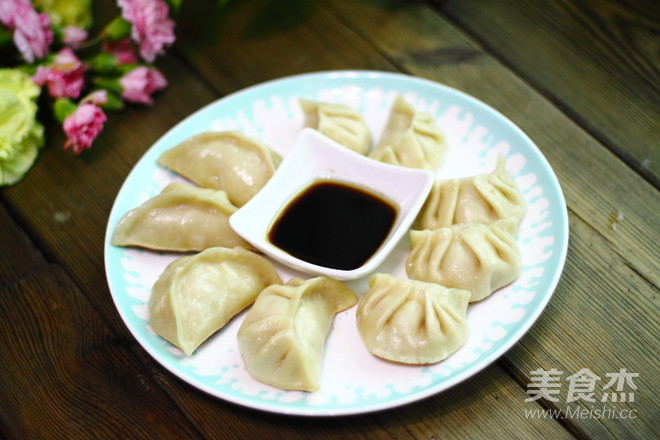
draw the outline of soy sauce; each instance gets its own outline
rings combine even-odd
[[[272,243],[295,257],[316,265],[341,270],[351,270],[360,267],[377,251],[389,234],[394,224],[398,209],[394,204],[366,190],[342,182],[327,180],[321,180],[312,184],[293,199],[284,209],[269,230],[268,238]]]

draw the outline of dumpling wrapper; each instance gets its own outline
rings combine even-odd
[[[468,327],[466,317],[468,303],[471,293],[465,290],[449,288],[436,284],[395,277],[388,274],[376,273],[369,278],[369,289],[359,303],[356,314],[358,331],[367,349],[373,354],[384,359],[405,364],[430,364],[438,362],[446,358],[462,346],[468,338]]]
[[[219,246],[226,247],[240,246],[249,249],[254,249],[249,243],[232,230],[229,224],[229,218],[237,209],[228,199],[224,191],[196,187],[176,182],[169,184],[157,195],[146,201],[141,205],[127,212],[119,221],[115,227],[111,241],[113,245],[139,247],[155,250],[180,251],[197,251]]]
[[[478,301],[485,298],[498,289],[514,281],[521,273],[521,258],[515,235],[517,224],[515,219],[509,218],[487,224],[471,223],[464,223],[434,230],[410,230],[409,235],[411,251],[406,260],[406,271],[409,278],[439,284],[447,287],[469,290],[472,294],[469,302]]]
[[[298,278],[293,278],[285,285],[272,285],[265,289],[258,297],[246,316],[238,332],[238,347],[249,374],[256,380],[268,385],[287,390],[315,391],[320,388],[320,377],[325,344],[335,314],[351,307],[357,303],[358,299],[357,295],[343,283],[326,277],[317,277],[304,281]]]
[[[361,113],[345,104],[339,103],[332,103],[318,102],[302,99],[299,102],[305,116],[305,127],[309,127],[316,130],[340,144],[360,154],[366,154],[371,146],[371,133]]]
[[[225,191],[233,205],[240,207],[252,198],[272,176],[281,161],[281,157],[267,146],[236,131],[213,132],[207,131],[193,136],[161,154],[158,160],[159,164],[177,173],[200,186]]]
[[[401,96],[398,95],[391,109],[388,121],[376,148],[368,156],[382,162],[417,169],[425,169],[433,171],[438,167],[443,157],[446,144],[445,136],[430,114],[423,112],[419,112]]]
[[[513,180],[506,172],[504,157],[499,155],[495,170],[491,173],[464,178],[445,180],[436,180],[428,196],[413,225],[414,229],[438,229],[460,223],[482,223],[486,224],[500,219],[513,218],[519,223],[526,211],[526,203],[521,193]]]
[[[182,350],[187,355],[191,355],[203,342],[220,329],[234,316],[252,304],[261,291],[269,285],[283,283],[272,263],[264,257],[239,247],[233,249],[218,247],[205,250],[197,255],[181,257],[170,263],[153,286],[148,306],[149,312],[149,322],[154,332]]]

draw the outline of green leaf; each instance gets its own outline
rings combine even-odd
[[[102,32],[102,35],[109,39],[114,41],[129,37],[131,32],[131,24],[127,21],[121,17],[117,17],[107,25]]]
[[[172,11],[175,13],[179,11],[182,4],[183,4],[183,0],[166,0]]]
[[[116,92],[118,93],[122,91],[122,87],[119,81],[119,77],[99,76],[92,78],[92,82],[97,88],[106,90],[109,92]]]
[[[54,101],[53,107],[53,111],[55,116],[60,123],[63,123],[65,119],[77,109],[77,105],[68,98],[59,98]]]
[[[99,106],[104,110],[111,111],[119,111],[124,109],[125,105],[120,96],[116,93],[108,91],[107,96],[107,102]]]
[[[12,33],[7,29],[3,26],[0,26],[0,48],[11,47],[13,47],[13,44]]]
[[[116,69],[119,64],[120,64],[116,56],[109,53],[102,52],[95,55],[86,60],[85,64],[92,70],[106,73],[111,72]]]

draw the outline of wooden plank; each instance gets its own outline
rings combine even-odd
[[[382,0],[365,0],[359,3],[343,0],[334,0],[323,4],[343,23],[363,32],[363,36],[387,57],[411,74],[440,82],[466,92],[485,102],[504,114],[525,131],[538,146],[550,163],[558,177],[570,209],[608,239],[627,262],[656,285],[660,284],[660,273],[657,269],[657,263],[660,259],[660,246],[652,238],[656,231],[657,210],[660,205],[660,194],[563,113],[498,62],[479,50],[475,43],[467,39],[445,20],[423,5],[386,9]]]
[[[444,1],[437,4],[438,10],[458,23],[494,56],[504,62],[574,119],[585,129],[657,186],[660,182],[660,151],[658,143],[660,132],[659,112],[660,108],[659,81],[660,61],[658,57],[660,10],[655,2],[625,1],[565,1],[539,2],[520,0],[495,2],[483,1]]]
[[[233,426],[240,430],[241,438],[322,439],[339,439],[350,438],[370,440],[376,438],[409,439],[424,439],[441,438],[453,439],[478,438],[517,439],[561,439],[574,437],[557,421],[551,418],[530,418],[527,412],[534,409],[543,410],[537,403],[524,403],[526,395],[519,385],[512,381],[498,365],[492,365],[468,380],[444,392],[405,406],[372,414],[328,418],[310,417],[295,417],[258,412],[218,401],[197,392],[192,392],[179,381],[160,382],[176,400],[205,438],[213,439],[227,438],[226,427]]]
[[[3,393],[3,404],[0,408],[3,438],[66,438],[87,439],[110,438],[153,438],[154,431],[160,433],[159,438],[190,438],[199,435],[152,379],[149,372],[126,347],[126,342],[118,339],[108,330],[80,292],[58,266],[48,265],[41,267],[0,292],[0,320],[3,324],[0,348],[0,387]]]
[[[320,2],[303,0],[298,3],[307,5],[298,9],[293,21],[286,30],[268,29],[255,36],[251,29],[256,27],[255,20],[259,20],[259,5],[265,2],[229,2],[234,6],[225,9],[220,15],[200,14],[191,10],[192,17],[183,16],[180,25],[184,30],[177,48],[194,67],[214,88],[224,95],[268,80],[312,71],[363,68],[392,71],[396,69],[389,60],[374,50],[369,42],[361,40],[354,29],[345,27],[319,6]],[[207,33],[194,32],[199,28],[213,30]]]
[[[377,415],[378,420],[385,424],[394,419],[401,428],[400,435],[404,438],[404,432],[410,433],[416,438],[424,439],[435,438],[439,439],[450,438],[460,439],[473,438],[512,439],[547,438],[574,438],[560,423],[552,419],[529,418],[526,411],[538,406],[524,403],[525,395],[523,391],[509,383],[508,378],[493,365],[464,384],[460,385],[420,403]],[[399,438],[399,433],[395,431],[394,438]]]
[[[6,209],[4,205],[0,203],[0,289],[8,285],[46,262],[38,249],[30,241],[28,237],[23,230],[19,227]]]
[[[657,303],[658,289],[637,273],[609,247],[609,243],[581,220],[572,216],[571,227],[573,231],[566,268],[555,294],[541,318],[526,336],[508,352],[505,358],[506,368],[514,373],[525,387],[530,381],[530,372],[539,368],[546,370],[556,369],[563,371],[560,401],[552,406],[561,410],[568,423],[593,438],[653,438],[655,431],[655,420],[660,409],[655,393],[660,385],[659,372],[660,363],[654,353],[660,328],[657,318]],[[579,372],[583,368],[588,368],[600,378],[594,391],[595,402],[568,400],[569,384],[565,381],[568,376]],[[632,380],[635,390],[626,384],[624,391],[634,393],[634,402],[611,402],[603,389],[609,380],[606,374],[617,373],[622,369],[640,375]],[[577,410],[601,410],[603,417],[581,417],[575,415]]]

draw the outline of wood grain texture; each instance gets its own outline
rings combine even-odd
[[[4,206],[0,203],[0,240],[2,252],[2,256],[0,259],[0,290],[36,268],[45,263],[45,259],[37,247],[32,243],[27,235],[11,216]]]
[[[177,47],[188,62],[220,93],[227,94],[258,83],[286,76],[314,71],[362,68],[391,71],[395,69],[393,65],[372,47],[371,43],[359,37],[357,30],[345,26],[320,6],[321,2],[302,0],[309,4],[286,32],[267,31],[254,35],[249,31],[258,15],[258,1],[236,2],[235,6],[224,11],[220,17],[208,16],[201,20],[196,14],[193,25],[184,21],[183,26],[201,26],[215,31],[210,35],[205,35],[204,41],[199,41],[202,37],[186,34]]]
[[[590,438],[653,438],[653,421],[660,408],[653,392],[660,386],[657,374],[659,363],[651,353],[657,345],[657,336],[660,330],[656,315],[658,304],[658,289],[632,269],[610,248],[608,242],[579,218],[571,216],[571,239],[566,268],[556,291],[545,312],[529,332],[503,359],[502,365],[516,376],[524,387],[530,382],[530,372],[539,368],[546,370],[557,369],[563,371],[561,392],[557,404],[550,403],[550,407],[561,410],[568,426]],[[605,374],[619,372],[622,368],[640,375],[633,380],[637,390],[625,388],[635,394],[635,402],[599,402],[604,396],[603,386],[610,380]],[[594,390],[597,402],[567,401],[569,387],[566,378],[586,367],[601,378]],[[583,418],[568,417],[578,409],[600,409],[604,407],[619,414],[634,415],[634,419],[623,419],[589,417]]]
[[[0,320],[3,324],[2,343],[0,347],[0,387],[3,391],[3,402],[0,408],[1,434],[4,439],[20,439],[33,438],[44,439],[153,438],[153,432],[161,432],[165,438],[191,438],[198,434],[151,378],[149,373],[127,348],[125,341],[119,340],[108,331],[81,293],[59,267],[48,264],[8,287],[0,290]]]
[[[438,10],[450,17],[483,45],[487,51],[518,73],[588,132],[621,157],[656,186],[660,183],[659,113],[660,109],[660,59],[657,54],[660,47],[660,11],[656,2],[599,0],[599,1],[570,0],[547,2],[520,0],[502,2],[478,1],[450,1],[438,2]]]
[[[450,439],[481,438],[506,439],[526,439],[532,438],[549,439],[573,438],[560,423],[550,418],[526,419],[526,410],[542,408],[537,404],[524,403],[525,393],[498,365],[492,365],[460,385],[434,396],[405,406],[372,414],[325,418],[311,417],[293,417],[260,412],[232,405],[193,391],[188,386],[177,381],[168,381],[161,383],[206,439],[236,438],[226,431],[226,426],[240,426],[242,438],[254,438],[261,437],[283,439],[372,439],[376,438],[413,439],[445,438]],[[497,423],[498,420],[506,420],[511,423]]]

